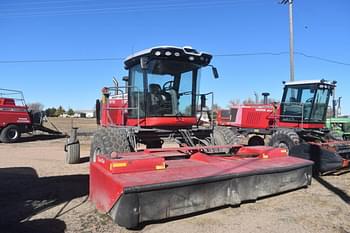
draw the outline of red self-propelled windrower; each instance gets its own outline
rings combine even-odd
[[[123,77],[126,86],[120,86],[117,80],[114,80],[115,87],[106,87],[102,89],[102,98],[96,101],[96,116],[99,126],[91,142],[90,159],[90,199],[101,212],[108,213],[118,225],[128,228],[133,228],[146,222],[181,216],[223,206],[239,204],[244,201],[252,200],[307,186],[311,183],[312,169],[312,162],[298,158],[288,157],[286,149],[267,147],[244,147],[236,145],[238,140],[232,130],[224,127],[216,127],[212,120],[207,128],[200,124],[203,111],[214,108],[207,106],[207,99],[214,98],[214,93],[199,93],[200,74],[202,70],[211,67],[214,78],[219,78],[217,69],[210,64],[213,55],[189,47],[159,46],[133,54],[124,61],[125,67],[128,71],[128,76]],[[175,148],[162,148],[164,143],[178,146]]]

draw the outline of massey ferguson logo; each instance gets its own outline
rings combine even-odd
[[[257,108],[256,110],[255,108],[256,112],[272,112],[272,110],[271,109],[267,109]]]
[[[29,119],[27,118],[18,118],[17,121],[17,123],[30,123]]]

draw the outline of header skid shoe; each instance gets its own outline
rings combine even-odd
[[[135,228],[141,223],[169,218],[198,212],[222,206],[237,205],[241,203],[311,185],[312,169],[313,162],[306,160],[289,156],[285,149],[259,146],[255,147],[227,146],[189,147],[161,149],[149,149],[139,152],[114,154],[114,160],[106,155],[97,155],[96,162],[90,163],[90,199],[99,211],[109,214],[118,225],[128,228]],[[220,149],[229,150],[229,153],[219,153]]]

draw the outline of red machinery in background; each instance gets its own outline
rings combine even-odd
[[[43,111],[29,111],[24,99],[23,92],[16,90],[0,89],[0,142],[9,143],[17,142],[20,138],[22,133],[30,133],[37,130],[57,135],[61,135],[62,133],[58,131],[47,128],[43,126],[43,119],[45,115]]]
[[[242,135],[249,136],[248,145],[264,145],[266,136],[270,136],[269,141],[270,146],[285,148],[289,150],[291,155],[313,160],[316,164],[315,169],[322,173],[338,170],[344,168],[348,168],[350,157],[350,143],[337,140],[325,126],[329,101],[336,86],[336,81],[330,82],[324,80],[311,80],[307,81],[298,81],[285,83],[282,99],[280,104],[276,103],[267,104],[268,93],[264,93],[265,104],[250,104],[233,106],[229,109],[223,109],[218,111],[217,116],[217,125],[231,129],[237,135]]]

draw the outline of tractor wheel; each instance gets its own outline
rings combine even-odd
[[[110,127],[106,128],[101,126],[96,132],[93,137],[91,144],[90,155],[90,162],[96,162],[96,155],[101,154],[108,156],[110,156],[112,152],[129,152],[134,151],[129,141],[127,131],[125,128],[114,128]]]
[[[288,149],[289,150],[300,143],[300,139],[298,135],[295,131],[280,129],[282,130],[277,130],[277,131],[273,133],[269,143],[270,146]]]
[[[256,136],[252,136],[248,141],[248,146],[264,146],[265,144],[265,142],[263,138],[259,136],[255,135]]]
[[[226,127],[217,126],[216,128],[215,126],[213,133],[214,141],[214,145],[227,145],[240,144],[240,139],[239,139],[237,134],[236,134],[230,129]]]
[[[21,135],[21,133],[18,126],[14,125],[10,125],[6,127],[1,131],[0,137],[0,141],[6,143],[12,143],[17,142]]]

